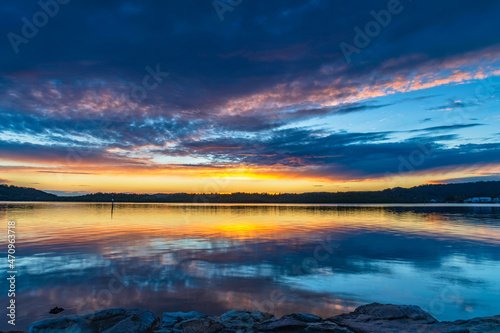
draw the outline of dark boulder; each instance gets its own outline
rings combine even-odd
[[[159,326],[159,319],[151,311],[138,309],[117,308],[98,311],[85,315],[79,316],[75,315],[62,317],[54,319],[47,319],[32,323],[29,329],[29,333],[54,333],[58,332],[73,333],[98,333],[102,332],[111,333],[127,333],[131,332],[140,333],[146,333],[151,332]]]
[[[396,333],[407,332],[430,333],[468,333],[468,330],[448,323],[441,323],[429,314],[417,306],[372,303],[367,305],[360,306],[353,312],[328,318],[328,320],[337,323],[338,325],[346,327],[357,333]]]

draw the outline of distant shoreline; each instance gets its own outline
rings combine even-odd
[[[430,206],[439,207],[500,207],[500,203],[418,203],[414,202],[408,203],[331,203],[253,203],[249,202],[247,203],[243,202],[239,203],[204,203],[182,202],[143,202],[126,201],[122,202],[115,202],[115,205],[119,206],[121,204],[158,204],[177,205],[210,206],[214,205],[221,206],[236,206],[240,205],[265,206],[339,206],[392,206],[397,207],[399,206],[420,207]],[[106,201],[26,201],[4,200],[0,200],[0,203],[70,203],[93,204],[105,204],[111,206],[111,203]]]
[[[500,181],[462,183],[439,185],[423,185],[410,188],[397,187],[379,191],[333,192],[283,193],[276,194],[262,193],[245,193],[241,192],[231,193],[162,193],[150,194],[120,193],[105,193],[101,192],[76,196],[60,196],[31,188],[4,185],[0,185],[0,202],[12,201],[55,202],[105,202],[154,203],[188,203],[211,204],[217,203],[224,204],[432,204],[436,203],[443,204],[454,204],[472,201],[466,204],[497,204],[500,200]]]

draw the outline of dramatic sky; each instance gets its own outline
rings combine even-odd
[[[59,193],[106,191],[127,192],[291,192],[369,190],[398,186],[500,179],[500,2],[496,0],[456,1],[407,0],[373,1],[307,0],[295,1],[221,0],[178,1],[48,0],[35,1],[2,1],[0,13],[0,183],[32,187]]]

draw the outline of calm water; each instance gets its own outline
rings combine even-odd
[[[260,309],[280,315],[299,311],[328,316],[353,310],[356,306],[374,301],[420,305],[441,321],[500,314],[500,206],[377,206],[283,205],[194,205],[172,204],[117,204],[112,213],[109,204],[78,203],[0,203],[0,221],[5,232],[8,220],[17,221],[17,262],[19,274],[17,279],[18,329],[27,329],[30,322],[49,317],[48,310],[55,306],[65,307],[63,314],[84,313],[110,307],[139,307],[149,309],[159,314],[166,311],[197,311],[218,315],[233,308]],[[2,279],[1,304],[7,304],[7,283]],[[6,258],[6,237],[2,237],[2,254]],[[7,259],[0,263],[1,271],[7,271]],[[8,328],[6,320],[2,319],[0,329]]]

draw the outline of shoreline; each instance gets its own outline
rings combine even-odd
[[[157,202],[153,201],[145,202],[124,201],[116,202],[112,205],[111,202],[103,201],[40,201],[0,200],[0,204],[19,203],[27,203],[31,204],[38,203],[62,203],[73,204],[77,203],[84,204],[103,204],[111,206],[117,206],[123,204],[127,205],[134,204],[154,204],[177,205],[208,206],[216,205],[219,206],[245,206],[249,205],[256,206],[395,206],[428,207],[426,206],[443,207],[500,207],[500,203],[461,203],[445,202],[441,203],[423,202],[363,202],[356,203],[350,202],[326,203],[315,202],[307,203],[294,203],[252,202],[212,202],[202,203],[185,201],[187,202]]]
[[[265,192],[247,192],[239,190],[235,190],[228,192],[177,192],[171,189],[166,192],[110,192],[66,193],[71,195],[64,195],[57,191],[47,192],[33,188],[0,184],[0,200],[67,202],[106,202],[177,203],[231,203],[238,204],[242,203],[297,204],[344,204],[349,203],[353,204],[368,203],[372,204],[453,203],[500,203],[499,191],[500,181],[475,182],[442,184],[424,184],[407,188],[399,187],[392,187],[383,189],[340,191]]]
[[[118,308],[97,311],[89,314],[64,316],[53,319],[44,319],[31,324],[28,333],[77,332],[85,333],[97,332],[118,333],[124,332],[139,333],[238,333],[247,332],[251,333],[272,332],[327,332],[350,333],[414,332],[423,333],[471,333],[500,332],[500,315],[488,317],[480,317],[467,320],[456,320],[452,322],[439,321],[417,306],[372,303],[360,306],[352,312],[325,318],[318,317],[312,314],[294,313],[278,318],[272,314],[256,310],[231,310],[219,316],[205,315],[194,311],[188,312],[169,312],[163,313],[162,320],[149,310]]]

